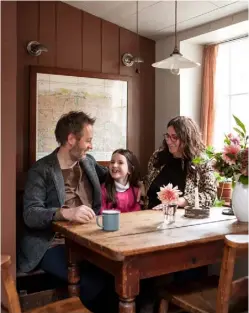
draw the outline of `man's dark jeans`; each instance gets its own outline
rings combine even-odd
[[[82,262],[80,268],[81,272],[80,285],[80,298],[83,304],[90,310],[94,312],[99,312],[98,304],[100,304],[97,298],[106,290],[111,288],[113,291],[113,280],[111,276],[107,273],[95,266],[87,262]],[[58,245],[47,250],[40,264],[40,268],[46,272],[55,276],[63,281],[68,282],[68,274],[67,261],[66,250],[65,245]],[[106,304],[101,301],[102,311]]]

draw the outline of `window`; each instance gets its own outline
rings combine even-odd
[[[223,146],[224,134],[232,132],[235,125],[232,115],[236,115],[246,126],[249,131],[249,95],[248,91],[249,83],[249,74],[248,70],[249,66],[249,57],[248,59],[249,51],[248,46],[249,42],[248,38],[244,38],[219,45],[216,73],[215,90],[215,104],[216,110],[215,114],[214,137],[214,147],[220,150]]]

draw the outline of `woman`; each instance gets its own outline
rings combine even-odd
[[[198,165],[193,164],[193,159],[201,155],[205,148],[201,138],[201,134],[197,125],[192,119],[184,116],[179,116],[172,119],[167,126],[167,131],[164,135],[163,145],[159,150],[155,151],[149,161],[148,168],[148,173],[144,183],[147,196],[147,208],[151,209],[160,203],[157,194],[161,186],[171,183],[179,189],[183,193],[178,202],[178,207],[184,207],[188,205],[193,206],[195,202],[195,188],[197,185],[199,192],[199,202],[200,206],[211,206],[216,196],[216,183],[214,174],[210,163]]]

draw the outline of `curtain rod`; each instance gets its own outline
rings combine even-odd
[[[243,39],[248,38],[248,34],[244,35],[234,38],[230,39],[228,39],[223,41],[207,44],[209,45],[213,45],[224,44],[235,41]]]

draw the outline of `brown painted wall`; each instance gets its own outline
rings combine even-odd
[[[15,272],[16,244],[16,166],[16,85],[17,63],[16,27],[16,2],[11,2],[3,1],[1,4],[1,86],[1,249],[1,253],[11,255],[13,266],[13,272]]]
[[[137,55],[137,47],[136,34],[87,13],[83,12],[64,3],[51,1],[47,2],[19,1],[17,5],[17,29],[18,33],[17,50],[17,131],[17,173],[22,173],[28,170],[29,162],[28,158],[29,134],[29,65],[40,65],[90,71],[111,74],[132,76],[132,104],[130,108],[128,127],[131,131],[128,140],[128,147],[135,152],[140,160],[143,172],[145,172],[148,160],[154,149],[155,105],[155,72],[151,65],[155,59],[155,42],[140,36],[140,53],[146,62],[141,67],[141,75],[136,74],[133,68],[124,67],[121,63],[121,57],[124,52],[130,52]],[[39,57],[29,56],[26,52],[26,44],[31,40],[36,40],[46,45],[50,51]]]

